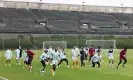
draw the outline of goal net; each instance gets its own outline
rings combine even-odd
[[[108,48],[113,47],[113,49],[116,49],[116,40],[86,40],[86,45],[89,47],[91,47],[91,45],[94,45],[95,49],[96,48],[99,46],[101,46],[102,49],[110,49]]]
[[[44,41],[43,44],[43,49],[47,47],[48,46],[52,46],[54,48],[58,47],[66,49],[67,47],[67,42],[65,41]]]

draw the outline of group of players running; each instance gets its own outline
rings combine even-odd
[[[22,65],[20,64],[20,60],[23,56],[24,62],[25,66],[26,64],[26,69],[31,70],[32,70],[32,66],[31,63],[32,65],[33,56],[35,55],[33,51],[28,48],[27,49],[26,51],[22,51],[21,46],[19,46],[15,51],[16,56],[16,60],[17,64],[15,65]],[[10,62],[11,64],[12,54],[12,50],[8,48],[5,53],[6,63],[5,61],[5,66],[11,66]]]
[[[100,64],[103,60],[102,59],[101,48],[99,45],[97,49],[95,49],[93,45],[89,48],[86,46],[81,48],[81,50],[79,50],[79,48],[75,46],[73,48],[71,51],[72,55],[73,66],[72,67],[73,69],[78,68],[79,68],[78,59],[80,57],[81,64],[81,68],[83,65],[85,68],[85,63],[88,59],[88,62],[92,65],[90,66],[95,67],[95,63],[96,64],[98,65],[98,69],[100,69]],[[51,72],[52,72],[52,76],[55,76],[56,73],[55,72],[56,68],[60,67],[61,63],[64,61],[65,61],[68,68],[70,68],[66,54],[67,54],[64,49],[62,49],[58,47],[54,49],[54,48],[51,47],[53,46],[48,46],[50,47],[46,47],[44,51],[41,55],[40,57],[40,61],[43,67],[40,72],[43,73],[45,72],[45,68],[48,64],[49,62],[52,67]],[[27,49],[26,51],[23,51],[23,57],[25,66],[26,64],[26,69],[30,70],[31,72],[32,68],[32,62],[34,55],[35,55],[33,51],[28,48]],[[127,61],[126,55],[127,49],[128,48],[124,48],[124,49],[120,51],[120,60],[117,66],[117,70],[119,67],[119,66],[122,62],[123,59],[124,61],[124,62],[122,66],[125,67],[125,65]],[[110,47],[110,49],[108,51],[109,63],[109,67],[113,66],[114,62],[114,58],[113,55],[114,51],[112,47]],[[22,56],[22,50],[20,46],[19,48],[15,50],[16,56],[17,65],[20,65],[20,59]],[[12,57],[12,52],[9,48],[7,51],[6,49],[5,58],[6,56],[6,61],[5,65],[9,64],[10,67],[10,61]],[[89,60],[88,58],[89,56]]]
[[[102,57],[101,51],[101,47],[99,45],[97,49],[96,50],[92,44],[91,48],[86,47],[82,47],[80,51],[79,48],[75,46],[73,48],[71,51],[72,55],[73,66],[72,67],[73,69],[78,68],[79,68],[78,59],[80,57],[81,68],[83,65],[85,68],[85,63],[88,59],[88,62],[92,65],[90,66],[95,67],[95,63],[96,64],[98,65],[98,69],[100,69],[100,63],[103,62]],[[45,72],[46,63],[47,65],[49,61],[50,64],[51,62],[52,67],[51,71],[53,76],[55,75],[55,72],[56,68],[60,67],[61,64],[64,60],[66,63],[68,68],[70,68],[68,64],[68,59],[66,58],[66,54],[67,54],[64,49],[60,49],[59,47],[55,49],[50,46],[51,47],[47,47],[44,51],[44,52],[40,57],[40,61],[43,66],[42,70],[41,71],[42,73]],[[124,62],[122,66],[125,67],[125,65],[127,61],[126,55],[127,49],[128,48],[124,48],[124,49],[120,51],[120,62],[118,64],[117,68],[118,70],[119,66],[122,62],[123,59],[124,61]],[[109,63],[109,67],[113,67],[114,61],[113,53],[114,53],[113,47],[109,47],[111,48],[108,51]],[[89,55],[89,60],[88,58]]]

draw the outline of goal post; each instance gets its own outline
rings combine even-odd
[[[54,48],[59,47],[65,49],[67,48],[67,41],[44,41],[43,44],[43,49],[44,49],[48,46],[52,46]]]
[[[68,52],[67,45],[67,41],[44,41],[43,44],[43,50],[48,46],[52,46],[53,48],[57,48],[58,47],[62,49],[65,49],[65,52],[69,53]],[[67,53],[67,57],[68,59],[68,55]]]
[[[86,40],[86,45],[89,47],[91,47],[91,45],[95,45],[93,46],[97,48],[99,46],[101,46],[102,49],[110,49],[108,48],[113,47],[113,49],[116,49],[116,40]]]

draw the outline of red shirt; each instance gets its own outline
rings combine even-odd
[[[122,50],[120,53],[120,56],[122,56],[126,55],[127,50],[126,52],[126,50]]]
[[[90,48],[89,51],[89,55],[92,56],[94,55],[95,51],[95,49],[94,48]]]
[[[35,54],[30,50],[25,51],[27,52],[27,56],[33,58],[33,57]]]

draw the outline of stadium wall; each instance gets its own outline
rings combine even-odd
[[[39,9],[50,10],[54,10],[69,11],[82,11],[91,12],[89,11],[94,12],[98,12],[113,13],[133,13],[133,8],[131,7],[122,7],[108,6],[99,6],[85,5],[79,5],[65,4],[61,4],[43,3],[29,2],[19,2],[13,1],[15,2],[11,1],[0,1],[0,7],[9,8],[18,8],[33,9]]]

